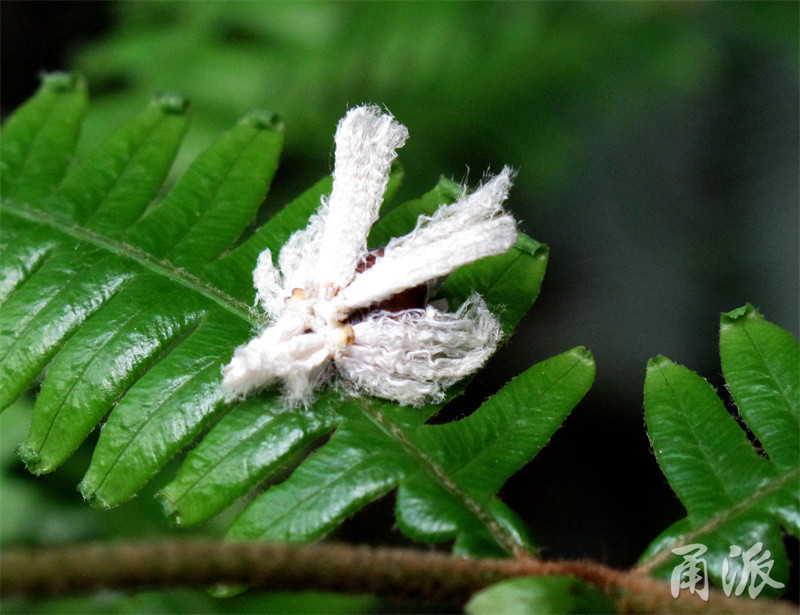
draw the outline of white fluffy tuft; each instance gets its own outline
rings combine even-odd
[[[481,367],[494,351],[501,337],[500,325],[478,294],[471,296],[456,313],[440,312],[430,306],[424,309],[407,310],[399,313],[374,312],[368,318],[354,326],[355,342],[334,362],[345,379],[344,385],[355,391],[392,399],[404,405],[418,406],[427,402],[441,401],[447,388]]]
[[[349,324],[351,314],[404,290],[448,274],[464,264],[508,250],[516,240],[515,221],[501,208],[510,188],[513,172],[508,168],[453,204],[440,207],[432,217],[421,216],[413,232],[391,241],[371,268],[356,274],[357,266],[367,254],[367,236],[378,215],[393,160],[408,136],[406,128],[375,107],[365,106],[350,110],[337,127],[333,189],[303,230],[295,232],[279,252],[277,268],[268,249],[259,255],[253,275],[257,303],[271,319],[271,325],[247,343],[237,347],[230,362],[222,368],[225,400],[232,401],[277,382],[283,382],[286,405],[311,404],[315,390],[332,374],[332,363],[338,370],[343,387],[354,393],[366,393],[414,406],[443,399],[445,390],[482,366],[495,349],[501,337],[500,325],[480,296],[474,295],[454,313],[437,310],[434,306],[395,312],[373,309],[359,323]]]
[[[471,194],[450,205],[443,205],[430,217],[420,216],[415,229],[407,235],[391,240],[385,249],[384,254],[370,269],[358,275],[350,285],[342,291],[339,300],[344,309],[350,310],[367,306],[432,279],[447,275],[459,267],[484,257],[506,252],[516,242],[516,225],[512,216],[504,213],[502,207],[511,185],[512,170],[506,166],[502,172],[484,184]]]
[[[277,319],[284,310],[286,298],[281,274],[273,264],[271,251],[267,249],[259,254],[253,274],[253,281],[256,291],[256,303],[273,319]]]
[[[320,207],[316,213],[312,215],[306,228],[295,232],[281,249],[279,256],[279,267],[285,279],[285,288],[290,292],[295,288],[309,288],[313,285],[315,268],[318,258],[323,232],[325,227],[329,209],[328,200],[323,197]]]
[[[316,281],[319,285],[328,283],[340,289],[352,280],[356,266],[366,253],[369,230],[377,219],[388,180],[391,164],[396,156],[396,150],[403,146],[408,136],[407,129],[388,114],[382,114],[379,108],[372,106],[364,106],[351,109],[338,125],[335,138],[336,143],[333,185],[329,203],[330,210],[321,241],[316,269]]]

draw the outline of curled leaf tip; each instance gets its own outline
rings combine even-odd
[[[109,508],[99,498],[95,489],[84,480],[80,482],[77,488],[83,498],[88,504],[94,508]]]
[[[592,353],[584,346],[578,346],[572,349],[571,353],[582,360],[588,364],[594,365],[594,359]]]
[[[174,115],[183,115],[188,110],[190,103],[188,98],[182,95],[173,93],[159,93],[154,96],[153,102],[163,113]]]
[[[672,361],[668,358],[662,355],[657,355],[649,360],[647,366],[647,370],[662,368],[671,365]]]
[[[721,323],[726,324],[731,324],[737,321],[747,319],[763,319],[763,317],[753,305],[747,302],[744,306],[721,314]]]
[[[541,243],[529,237],[523,233],[519,232],[517,234],[517,240],[514,247],[534,257],[548,259],[549,257],[549,245]]]
[[[40,73],[40,78],[43,86],[50,88],[58,92],[62,92],[67,93],[75,90],[82,81],[76,74],[64,71],[56,71],[54,72],[44,72]]]
[[[23,444],[17,447],[17,454],[24,463],[27,469],[34,474],[40,474],[44,472],[40,468],[40,459],[38,453],[30,446],[26,444]]]
[[[284,128],[283,118],[278,114],[270,111],[262,110],[252,110],[242,118],[241,123],[249,124],[261,130],[282,131]]]

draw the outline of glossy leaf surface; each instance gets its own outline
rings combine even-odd
[[[760,543],[759,554],[774,562],[769,577],[784,585],[788,579],[788,562],[781,527],[798,536],[800,511],[800,461],[796,453],[797,443],[782,432],[797,433],[798,346],[789,333],[766,321],[750,305],[721,316],[721,354],[724,374],[744,420],[758,437],[764,436],[764,452],[772,458],[760,455],[709,383],[695,373],[660,356],[649,362],[645,388],[645,409],[648,431],[658,463],[687,511],[687,517],[668,528],[646,551],[639,566],[666,578],[683,560],[670,550],[688,544],[702,544],[708,549],[704,554],[710,576],[722,587],[723,564],[728,559],[728,579],[743,575],[744,558],[731,553],[731,546],[747,551]],[[764,595],[781,595],[782,589],[766,585]]]
[[[322,537],[360,507],[397,487],[397,518],[400,529],[417,541],[440,542],[466,536],[495,544],[495,553],[531,549],[527,535],[516,519],[495,498],[495,494],[510,476],[535,456],[590,387],[594,376],[594,363],[586,349],[578,348],[540,363],[514,379],[466,419],[441,425],[425,425],[427,412],[369,400],[347,400],[337,408],[344,420],[329,442],[316,452],[284,482],[263,494],[239,517],[230,530],[233,537],[299,541]]]
[[[13,198],[21,202],[33,201],[45,196],[62,177],[67,167],[76,144],[87,100],[86,86],[82,79],[66,73],[54,73],[45,76],[40,90],[5,123],[0,148],[0,193],[5,198]]]
[[[748,426],[761,443],[767,455],[778,468],[796,468],[800,454],[800,352],[797,343],[788,332],[767,321],[752,306],[748,305],[722,316],[720,344],[723,373],[738,408]]]
[[[81,80],[64,74],[47,78],[38,94],[4,125],[2,142],[3,230],[0,258],[0,401],[7,406],[46,369],[27,440],[18,450],[31,472],[50,472],[66,461],[94,428],[104,424],[80,491],[95,507],[113,507],[136,495],[178,452],[197,441],[177,475],[159,495],[172,520],[183,525],[205,521],[255,490],[269,487],[246,508],[231,528],[231,536],[309,540],[323,536],[365,504],[397,488],[397,522],[409,536],[425,542],[455,540],[455,551],[464,554],[504,554],[533,548],[527,528],[496,496],[503,483],[539,451],[593,382],[594,366],[588,351],[578,348],[534,366],[512,381],[467,419],[444,425],[425,424],[440,407],[406,408],[381,400],[347,397],[333,386],[322,391],[311,409],[287,412],[274,388],[239,403],[223,402],[220,369],[234,349],[265,323],[253,307],[252,271],[259,252],[270,248],[274,257],[291,234],[304,227],[332,186],[329,177],[318,182],[242,240],[266,193],[277,166],[283,138],[282,124],[273,114],[252,112],[203,152],[162,199],[159,195],[187,125],[188,105],[182,98],[169,95],[156,97],[141,115],[67,169],[87,98]],[[508,335],[538,295],[548,256],[546,247],[523,235],[509,252],[467,265],[446,279],[436,295],[455,307],[477,290],[497,313]],[[372,229],[371,243],[376,247],[413,229],[420,217],[459,197],[463,189],[443,179],[435,188],[418,199],[390,207]],[[403,172],[396,166],[390,180],[390,193],[396,190]]]

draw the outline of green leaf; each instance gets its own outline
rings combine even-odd
[[[229,355],[231,347],[245,338],[257,320],[249,308],[205,281],[132,246],[126,238],[141,233],[138,225],[134,234],[126,228],[148,204],[163,181],[185,125],[179,98],[162,96],[140,118],[109,139],[88,161],[73,168],[61,188],[37,209],[11,201],[4,201],[4,221],[19,233],[11,240],[20,246],[37,236],[47,238],[47,250],[39,244],[27,252],[18,251],[29,263],[2,260],[4,277],[13,277],[0,316],[0,331],[5,355],[0,368],[4,404],[12,401],[64,344],[46,379],[36,406],[28,442],[19,451],[32,470],[46,473],[62,463],[119,399],[123,398],[109,423],[128,422],[126,396],[149,370],[186,341],[192,332],[225,313],[236,315],[236,323],[225,329],[220,354]],[[261,202],[278,160],[275,128],[252,115],[233,131],[243,151],[231,152],[230,134],[209,149],[202,162],[226,177],[213,182],[191,171],[181,183],[184,193],[222,203],[221,195],[242,191],[224,202],[240,211],[254,211]],[[151,460],[151,467],[136,463],[130,484],[142,484],[176,449],[161,443],[162,457]],[[209,233],[205,202],[182,240],[199,241]],[[147,394],[161,396],[169,387],[166,380],[152,385]],[[163,400],[167,412],[175,410],[180,396]],[[217,364],[208,372],[215,384],[219,377]],[[237,223],[242,229],[249,220],[240,215]],[[103,212],[119,212],[119,218],[105,216]],[[122,499],[124,491],[117,488],[114,497]],[[179,205],[156,208],[163,212]]]
[[[282,125],[275,115],[255,112],[247,116],[234,128],[217,141],[214,146],[199,156],[164,200],[130,230],[131,241],[154,256],[168,259],[172,264],[192,270],[205,264],[231,246],[254,216],[263,199],[276,168],[283,139]]]
[[[6,407],[30,384],[57,351],[59,342],[68,338],[83,321],[96,311],[121,288],[131,274],[118,272],[112,259],[100,254],[84,251],[75,252],[61,251],[51,257],[4,302],[0,315],[0,408]]]
[[[800,348],[790,333],[765,320],[751,305],[742,308],[723,315],[721,320],[720,343],[723,373],[732,395],[742,416],[761,443],[766,453],[778,468],[796,468],[800,450]]]
[[[325,535],[362,506],[389,491],[396,482],[385,476],[379,478],[374,469],[354,460],[348,447],[353,443],[345,434],[349,424],[345,422],[329,444],[330,456],[309,459],[284,483],[276,486],[244,512],[231,532],[232,536],[309,540]],[[257,448],[259,440],[269,437],[266,432],[239,431],[240,423],[230,415],[209,433],[207,450],[204,443],[189,455],[176,480],[162,491],[161,498],[166,510],[178,523],[189,524],[202,521],[217,513],[245,490],[281,475],[287,460],[301,454],[333,427],[325,423],[320,432],[308,426],[308,419],[280,419],[280,425],[289,422],[298,448],[290,447],[274,457]],[[519,245],[505,258],[498,257],[467,266],[459,285],[466,297],[476,290],[496,305],[513,304],[516,309],[500,312],[504,323],[510,330],[534,300],[541,283],[547,258],[547,248],[521,235]],[[316,185],[276,215],[245,243],[217,264],[243,281],[241,286],[251,298],[250,282],[252,262],[261,250],[270,248],[274,256],[293,231],[303,226],[316,209],[320,196],[330,190],[329,181]],[[373,227],[370,242],[386,243],[389,238],[412,230],[419,215],[430,215],[442,203],[451,202],[460,195],[461,187],[443,179],[438,186],[421,198],[395,207]],[[532,549],[526,528],[501,502],[492,498],[487,506],[494,525],[507,535],[506,541]],[[482,525],[470,517],[465,526],[477,532],[471,544],[468,532],[450,532],[445,539],[456,537],[463,542],[457,547],[463,552],[502,554],[504,550]],[[232,474],[228,468],[236,461],[226,461],[227,444],[239,443],[240,432],[244,440],[238,449],[250,462],[237,465]],[[325,479],[332,486],[320,489],[319,472],[338,467],[336,460],[349,459],[356,465],[339,467],[340,473]],[[523,281],[524,296],[513,302],[510,295],[518,290],[505,281],[514,276]],[[325,397],[312,411],[326,416],[337,400]],[[299,501],[314,500],[308,511],[293,508]],[[433,413],[433,409],[424,414],[414,411],[416,423]],[[429,540],[413,530],[408,526],[408,533],[416,538]],[[244,452],[260,450],[257,457]],[[346,409],[339,407],[336,412],[347,414]],[[437,497],[447,499],[449,495],[438,493]],[[359,428],[364,431],[371,429],[368,424]],[[347,489],[355,496],[348,500]],[[466,286],[471,280],[474,285],[470,290]],[[295,526],[303,522],[302,532]],[[259,411],[253,406],[254,417]],[[457,501],[454,508],[464,505]]]
[[[493,615],[499,613],[511,615],[558,614],[602,613],[616,613],[615,604],[596,587],[573,576],[552,576],[548,577],[523,577],[497,583],[475,594],[465,606],[465,612],[469,615]]]
[[[259,254],[269,248],[275,260],[281,247],[295,231],[305,227],[309,219],[319,207],[321,198],[330,192],[332,185],[332,176],[327,176],[319,181],[282,209],[264,224],[246,241],[219,260],[209,264],[205,269],[205,275],[222,289],[249,304],[253,303],[255,296],[252,277],[254,265]]]
[[[529,529],[518,515],[496,497],[488,502],[488,508],[496,523],[512,537],[514,541],[530,553],[538,553],[538,548]],[[461,532],[457,535],[453,545],[453,554],[458,556],[474,558],[494,558],[503,557],[507,554],[502,547],[485,531],[481,531],[474,533]]]
[[[434,188],[418,199],[412,200],[396,207],[380,218],[371,230],[368,240],[368,244],[371,249],[383,247],[394,237],[398,237],[410,233],[416,226],[420,216],[432,216],[440,205],[453,203],[463,193],[463,189],[457,184],[444,178],[440,178],[439,182]]]
[[[730,416],[711,385],[697,374],[662,357],[657,357],[649,362],[645,390],[645,412],[648,429],[659,464],[686,508],[690,518],[700,521],[713,517],[715,513],[752,494],[771,473],[768,461],[758,455],[735,420]]]
[[[43,206],[54,213],[60,213],[87,227],[111,233],[124,229],[135,222],[156,195],[169,170],[187,126],[187,114],[188,102],[176,96],[161,96],[154,99],[144,113],[136,120],[105,141],[91,156],[68,172],[59,188],[51,198],[44,201]]]
[[[490,309],[499,317],[505,335],[509,335],[528,310],[532,302],[530,298],[536,298],[540,290],[549,256],[549,248],[520,232],[516,244],[506,253],[485,258],[460,268],[446,279],[439,291],[440,296],[446,298],[451,305],[457,306],[464,302],[475,289],[479,288]]]
[[[538,453],[592,384],[594,373],[593,359],[585,349],[578,348],[534,366],[510,382],[468,418],[443,425],[425,425],[425,417],[432,412],[397,407],[393,404],[354,400],[343,402],[338,410],[344,419],[329,443],[316,452],[284,482],[264,492],[237,520],[230,530],[231,537],[301,541],[323,537],[354,511],[398,486],[397,517],[400,529],[415,540],[429,542],[452,540],[462,535],[479,538],[506,552],[531,550],[526,532],[493,496],[507,479]]]
[[[203,312],[197,297],[183,293],[173,284],[151,276],[142,276],[126,288],[126,292],[113,297],[95,317],[89,319],[55,358],[50,366],[38,398],[27,442],[19,451],[31,471],[41,473],[52,471],[67,459],[106,414],[108,410],[144,373],[173,348],[182,343],[197,327]]]
[[[41,86],[35,96],[11,116],[3,128],[0,144],[0,191],[4,198],[13,198],[20,202],[31,202],[46,195],[63,176],[68,165],[77,140],[87,100],[86,85],[80,77],[65,73],[53,73],[43,76]]]
[[[249,333],[249,325],[231,315],[221,313],[207,316],[190,336],[135,383],[117,405],[104,426],[89,468],[79,488],[84,497],[95,505],[103,507],[114,506],[130,498],[149,481],[164,464],[199,433],[223,404],[220,382],[220,366],[230,358],[231,339],[244,341]]]
[[[3,231],[0,235],[0,302],[4,302],[13,291],[29,276],[45,262],[47,256],[57,245],[57,241],[43,237],[37,228],[31,225],[26,225],[18,221],[9,224],[9,220],[5,217],[2,221]]]
[[[669,528],[651,544],[640,561],[640,567],[666,579],[683,560],[670,551],[677,546],[702,543],[708,550],[704,556],[712,579],[721,584],[723,563],[727,557],[732,570],[741,575],[743,560],[730,557],[730,547],[737,546],[746,551],[759,542],[774,562],[770,578],[785,584],[788,578],[788,559],[782,540],[781,526],[797,535],[800,512],[800,461],[796,455],[791,461],[786,457],[782,439],[771,428],[778,421],[791,422],[784,416],[797,414],[796,400],[791,391],[800,376],[797,360],[797,345],[788,333],[765,321],[749,306],[721,316],[721,343],[724,371],[745,420],[766,437],[769,449],[778,452],[778,460],[768,459],[759,455],[709,384],[697,374],[662,357],[650,360],[645,385],[645,413],[648,431],[658,463],[687,511],[687,517]],[[764,593],[778,595],[782,592],[767,586]]]
[[[407,408],[386,401],[348,397],[332,386],[323,391],[312,408],[287,412],[274,388],[240,403],[225,403],[221,388],[221,369],[235,348],[264,326],[264,317],[253,308],[252,271],[258,254],[269,248],[275,256],[291,234],[305,226],[331,188],[330,177],[319,181],[242,241],[266,193],[277,166],[283,128],[273,114],[252,113],[200,155],[160,202],[158,196],[186,127],[186,102],[178,96],[160,96],[135,120],[110,137],[89,157],[75,162],[55,190],[28,175],[24,152],[43,159],[59,153],[62,176],[71,150],[65,135],[77,132],[76,100],[83,95],[76,79],[73,90],[63,91],[47,81],[37,98],[10,119],[4,133],[3,181],[14,189],[2,198],[3,231],[0,258],[0,401],[7,406],[47,368],[34,408],[28,439],[18,450],[32,472],[50,472],[66,461],[92,430],[105,420],[80,490],[95,507],[112,507],[136,495],[180,450],[197,441],[175,478],[158,495],[173,521],[184,526],[206,520],[255,490],[262,490],[235,522],[230,535],[307,541],[326,534],[365,504],[397,488],[397,517],[402,530],[422,541],[454,540],[458,553],[499,555],[535,549],[526,527],[495,495],[509,477],[537,454],[589,387],[595,373],[592,357],[579,348],[537,365],[517,377],[467,419],[446,425],[425,424],[441,407]],[[547,248],[523,235],[509,253],[476,262],[454,273],[439,293],[455,306],[475,291],[484,295],[509,332],[537,296],[547,259]],[[415,227],[419,217],[458,197],[462,188],[444,179],[422,198],[392,207],[374,227],[373,240],[384,242]],[[396,166],[389,182],[395,191],[403,171]],[[37,197],[20,202],[17,190]],[[37,144],[47,134],[49,149]],[[450,396],[464,390],[460,382]]]
[[[330,407],[318,401],[313,411],[285,411],[277,394],[273,392],[247,401],[234,409],[215,426],[198,446],[191,451],[176,478],[160,492],[159,497],[167,513],[179,525],[189,525],[203,521],[217,514],[263,481],[281,475],[300,456],[306,454],[315,443],[334,428],[337,418]]]
[[[229,533],[232,538],[252,538],[268,540],[307,541],[321,538],[366,504],[389,492],[395,485],[395,476],[404,470],[405,459],[384,453],[386,445],[377,430],[365,420],[359,424],[361,430],[353,431],[350,421],[338,429],[327,444],[309,457],[286,481],[270,489],[251,504],[234,523]]]

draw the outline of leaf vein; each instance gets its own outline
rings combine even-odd
[[[111,238],[90,229],[62,220],[57,216],[19,203],[3,200],[3,208],[6,212],[33,223],[43,225],[72,238],[91,245],[138,264],[160,276],[173,281],[212,301],[225,310],[256,327],[263,327],[265,323],[263,316],[250,306],[226,293],[208,282],[165,260],[160,260],[143,250],[131,244]]]
[[[105,472],[97,485],[93,490],[95,493],[100,490],[105,483],[108,477],[119,462],[144,428],[147,427],[164,408],[168,402],[172,399],[189,384],[200,376],[205,374],[209,368],[218,366],[218,360],[212,359],[173,389],[167,397],[163,398],[159,404],[153,408],[152,412],[138,425],[135,431],[126,441],[122,449]]]
[[[764,366],[766,372],[769,376],[775,386],[775,389],[780,392],[780,398],[785,404],[790,413],[793,413],[793,408],[791,403],[789,400],[789,394],[784,389],[773,372],[770,365],[763,354],[745,325],[743,329],[747,337],[761,362]]]
[[[699,537],[711,533],[739,513],[745,511],[767,497],[778,491],[794,479],[800,478],[800,469],[796,469],[776,479],[766,481],[761,488],[755,491],[747,497],[734,504],[730,508],[724,509],[695,528],[686,532],[681,538],[671,545],[669,549],[665,548],[655,553],[638,565],[636,569],[646,573],[664,562],[671,557],[671,549],[690,543]]]
[[[387,422],[381,413],[370,412],[373,403],[366,399],[362,399],[359,405],[366,417],[388,435],[393,438],[413,457],[417,460],[419,466],[424,469],[447,491],[463,502],[465,506],[487,529],[490,535],[504,548],[509,552],[516,555],[524,552],[524,547],[517,542],[512,535],[496,522],[489,511],[460,487],[437,462],[428,456],[410,441],[402,429],[395,425]]]

